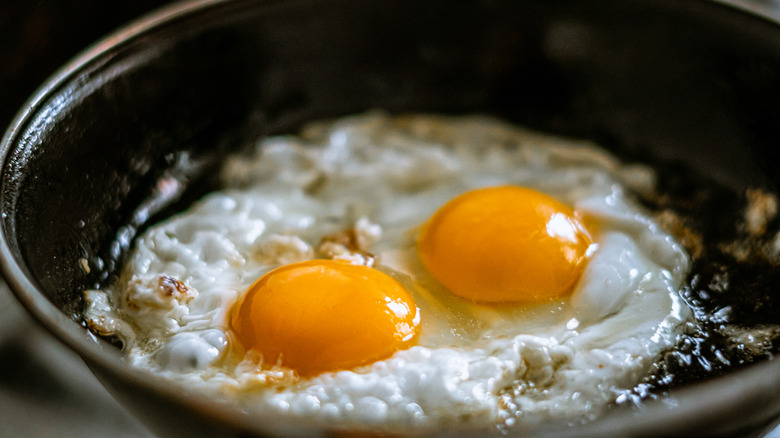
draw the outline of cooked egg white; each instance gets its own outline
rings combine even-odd
[[[246,412],[261,411],[317,422],[416,428],[468,425],[504,427],[553,419],[572,422],[589,421],[644,376],[662,351],[672,346],[690,312],[677,295],[690,266],[687,253],[632,200],[632,193],[653,192],[653,171],[643,166],[622,164],[597,146],[529,131],[485,116],[454,117],[419,115],[395,117],[374,113],[308,125],[299,136],[270,137],[259,142],[255,155],[228,158],[224,172],[226,190],[209,195],[185,212],[140,235],[118,282],[104,291],[87,291],[87,321],[96,332],[121,337],[131,364],[218,398],[236,401]],[[540,240],[523,238],[536,231],[507,232],[501,218],[495,228],[468,232],[467,219],[481,210],[479,202],[500,206],[495,214],[523,218],[532,213],[503,212],[502,199],[519,187],[544,210],[554,203],[557,226],[546,225],[549,234],[571,243],[564,258]],[[320,268],[341,279],[343,266],[354,267],[370,293],[381,291],[379,309],[356,299],[337,298],[340,287],[310,294],[320,283],[302,276]],[[434,219],[452,199],[490,189],[493,201],[478,200],[444,226]],[[369,328],[344,336],[348,345],[332,354],[354,317],[377,313],[356,325]],[[428,252],[423,241],[434,234],[438,247],[457,248]],[[501,292],[488,300],[480,285],[495,283]],[[292,278],[305,286],[289,291],[278,285]],[[290,337],[303,340],[294,351],[285,349]],[[460,260],[475,260],[476,268],[460,268]],[[374,349],[378,338],[387,339],[388,349]],[[504,243],[527,239],[520,250]],[[386,317],[390,328],[372,326]],[[488,269],[478,263],[490,258]],[[455,250],[457,257],[442,258]]]

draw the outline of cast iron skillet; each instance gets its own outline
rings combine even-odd
[[[379,108],[395,111],[487,112],[542,130],[598,140],[624,157],[685,163],[693,175],[705,176],[737,194],[749,187],[776,187],[780,174],[775,169],[780,147],[780,25],[729,4],[695,0],[497,0],[448,2],[427,0],[240,0],[236,1],[197,1],[172,5],[129,26],[96,45],[54,75],[24,107],[3,139],[0,187],[2,270],[10,288],[41,323],[80,354],[112,393],[161,434],[175,436],[247,436],[266,433],[338,433],[263,415],[248,416],[128,367],[115,346],[88,333],[81,319],[82,291],[111,282],[135,233],[216,187],[215,170],[221,155],[250,146],[263,135],[292,131],[304,121]],[[703,383],[677,390],[660,402],[647,402],[641,410],[617,409],[603,418],[580,428],[541,427],[534,436],[704,436],[759,433],[780,415],[780,362],[769,360]]]

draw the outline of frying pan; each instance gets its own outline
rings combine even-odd
[[[117,346],[88,332],[82,319],[84,289],[106,286],[115,278],[135,235],[153,223],[180,210],[218,185],[217,169],[224,154],[249,148],[262,136],[291,132],[307,121],[381,108],[391,112],[489,113],[540,130],[598,141],[625,159],[659,163],[680,192],[689,181],[704,181],[738,197],[748,188],[776,188],[780,174],[776,168],[780,147],[780,23],[729,2],[662,0],[376,0],[370,3],[356,0],[198,0],[170,5],[127,26],[99,42],[54,74],[21,110],[2,140],[0,186],[0,256],[3,275],[17,297],[40,323],[79,354],[116,398],[162,436],[251,436],[267,434],[330,435],[345,431],[261,414],[251,416],[126,365]],[[514,432],[542,436],[742,436],[762,434],[780,415],[780,362],[767,360],[673,390],[659,400],[643,403],[640,409],[615,409],[592,423],[576,427],[553,424]],[[765,266],[768,279],[777,272]]]

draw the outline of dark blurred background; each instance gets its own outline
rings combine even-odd
[[[4,0],[0,6],[0,126],[5,128],[25,101],[46,78],[82,50],[121,25],[171,0]]]

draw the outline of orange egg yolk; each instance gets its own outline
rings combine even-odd
[[[419,312],[412,297],[402,284],[377,269],[340,261],[324,260],[310,260],[280,267],[264,275],[249,288],[245,296],[233,309],[229,322],[236,338],[246,350],[254,349],[261,353],[266,364],[281,364],[294,370],[301,376],[309,376],[329,371],[348,369],[389,357],[396,351],[410,347],[416,338],[420,326]]]
[[[419,235],[418,250],[422,262],[434,277],[454,294],[476,302],[490,303],[509,302],[533,303],[546,301],[569,294],[581,275],[587,260],[587,251],[591,243],[590,237],[578,218],[569,207],[544,194],[531,189],[512,186],[502,186],[473,190],[454,198],[438,210],[423,226]]]

